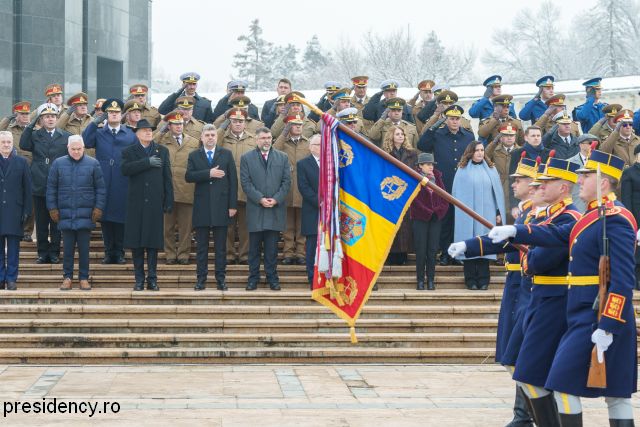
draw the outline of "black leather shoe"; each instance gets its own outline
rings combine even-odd
[[[282,262],[283,265],[292,265],[296,263],[296,262],[295,258],[291,257],[286,257],[288,258],[284,258]]]
[[[270,289],[273,291],[280,291],[281,289],[280,284],[278,282],[274,282],[274,283],[269,284]]]
[[[6,286],[6,282],[4,281],[0,281],[0,290],[4,290]]]
[[[221,281],[217,282],[217,287],[216,285],[217,290],[223,291],[227,291],[229,289],[224,281],[220,282]]]
[[[416,290],[423,290],[425,289],[424,285],[424,281],[418,281],[417,283]]]
[[[240,260],[239,263],[241,265],[247,265],[249,264],[248,260]]]
[[[50,263],[49,258],[45,256],[40,256],[36,259],[36,263],[39,264],[46,264]]]
[[[206,280],[204,279],[199,279],[194,287],[195,292],[196,291],[200,291],[205,290],[206,286]]]
[[[488,290],[488,286],[490,285],[487,284],[483,284],[478,287],[480,291],[481,290]]]
[[[431,290],[429,291],[435,290],[435,287],[434,280],[430,278],[430,279],[427,280],[427,290]]]
[[[25,233],[23,236],[22,241],[27,242],[33,242],[33,238],[32,238],[31,234]]]
[[[59,264],[60,262],[60,260],[58,256],[50,256],[49,259],[50,263],[53,264]]]
[[[253,291],[257,289],[257,283],[248,283],[246,287],[246,290],[249,291]]]
[[[144,289],[144,282],[136,282],[136,283],[133,289],[135,291],[143,291]]]
[[[448,254],[442,254],[438,262],[439,265],[442,266],[446,266],[450,265],[451,261],[451,259]]]
[[[182,265],[189,265],[189,260],[187,259],[178,259],[177,262],[177,264]]]
[[[160,290],[159,289],[158,285],[156,280],[149,280],[147,283],[147,290],[156,291]]]
[[[17,290],[17,283],[15,282],[7,282],[6,290],[13,291]]]
[[[460,260],[453,258],[451,258],[450,263],[450,265],[457,266],[462,266],[463,264]]]
[[[126,261],[124,257],[122,256],[118,256],[113,262],[114,264],[118,264],[123,265],[121,264],[126,264]]]
[[[105,265],[110,264],[112,264],[112,258],[108,256],[104,256],[102,262],[101,260],[101,264]]]
[[[175,259],[167,259],[165,262],[166,265],[175,265],[177,262],[177,260]]]
[[[299,265],[306,265],[306,261],[305,258],[301,257],[297,257],[296,259],[296,263]]]

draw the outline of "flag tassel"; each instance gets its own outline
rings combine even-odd
[[[357,344],[358,342],[357,337],[355,332],[355,328],[356,327],[352,326],[350,328],[350,335],[351,343],[353,344]]]

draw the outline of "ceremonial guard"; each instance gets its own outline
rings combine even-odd
[[[549,76],[544,76],[537,80],[536,85],[539,89],[535,97],[528,101],[519,112],[519,118],[523,121],[529,121],[533,124],[544,114],[547,108],[546,102],[552,97],[554,96],[554,83],[555,79],[554,76],[548,75]]]
[[[588,132],[593,126],[597,122],[604,116],[603,110],[607,104],[601,101],[602,89],[601,82],[602,78],[598,77],[597,78],[593,78],[582,83],[585,87],[586,95],[586,102],[574,108],[572,115],[574,120],[579,121],[583,132]]]
[[[469,114],[472,118],[476,118],[481,121],[489,118],[492,116],[494,109],[494,103],[491,101],[502,94],[502,77],[499,75],[493,75],[485,80],[482,85],[486,88],[482,98],[475,101],[469,109]],[[509,106],[508,115],[513,118],[517,117],[512,103]]]
[[[496,243],[509,239],[514,242],[544,247],[568,248],[567,299],[567,331],[561,338],[544,387],[553,391],[560,417],[560,423],[548,425],[582,426],[582,409],[580,397],[604,397],[608,407],[611,426],[634,426],[630,395],[637,390],[637,342],[633,296],[635,259],[634,255],[637,227],[634,217],[616,198],[613,192],[622,174],[624,161],[618,157],[596,150],[594,145],[585,166],[579,170],[580,196],[588,203],[586,212],[578,222],[555,226],[503,226],[492,229],[488,236]],[[605,369],[599,377],[590,376],[590,365],[593,370]]]

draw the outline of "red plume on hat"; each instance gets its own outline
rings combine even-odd
[[[556,151],[554,150],[552,150],[549,152],[548,159],[547,161],[552,158],[555,157]]]
[[[541,158],[539,155],[536,159],[536,166],[540,165],[541,163]]]
[[[522,161],[526,156],[526,152],[524,151],[523,150],[520,157]]]
[[[597,150],[598,145],[598,141],[594,141],[591,143],[590,150]]]

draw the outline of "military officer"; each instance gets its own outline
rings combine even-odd
[[[287,197],[287,202],[286,228],[284,235],[283,264],[288,265],[294,264],[305,265],[305,237],[301,235],[302,203],[302,197],[296,185],[291,188]],[[302,112],[286,117],[286,124],[285,129],[272,146],[274,148],[287,154],[292,173],[292,181],[297,183],[297,162],[310,155],[309,142],[308,138],[302,134],[302,127],[304,123],[304,116]]]
[[[438,85],[434,85],[432,90],[434,98],[430,101],[426,103],[420,111],[416,114],[416,119],[422,121],[420,122],[426,123],[433,115],[437,107],[437,99],[439,94],[446,90],[450,90],[450,86],[445,84]],[[426,124],[422,129],[422,133],[427,128]]]
[[[205,122],[196,119],[192,116],[195,99],[189,96],[184,96],[176,99],[175,109],[181,113],[183,120],[183,132],[186,134],[199,141]],[[160,127],[154,132],[154,138],[160,133],[166,133],[168,130],[168,123],[164,120],[160,123]]]
[[[606,140],[603,141],[600,150],[604,152],[612,154],[622,159],[626,167],[633,165],[635,162],[634,148],[640,144],[640,137],[633,132],[632,125],[634,114],[631,109],[623,109],[618,113],[614,119],[615,127],[613,131]]]
[[[548,132],[544,135],[542,140],[543,146],[551,150],[555,150],[555,158],[566,159],[573,157],[580,151],[577,141],[577,137],[571,133],[573,121],[566,110],[562,110],[552,118],[556,125]]]
[[[70,133],[76,135],[81,135],[85,128],[88,126],[92,119],[88,112],[88,97],[86,93],[80,92],[70,97],[67,101],[67,105],[69,108],[61,114],[56,125],[57,128],[65,130]],[[84,154],[93,156],[87,149]]]
[[[261,113],[261,121],[265,123],[266,126],[270,128],[278,115],[279,114],[276,110],[277,101],[285,95],[289,94],[292,90],[292,84],[290,80],[286,78],[281,78],[278,82],[276,89],[277,93],[276,98],[268,100],[264,103]]]
[[[106,100],[105,98],[98,98],[93,106],[93,110],[90,115],[91,115],[93,119],[97,118],[98,117],[103,113],[102,108],[102,106]]]
[[[357,108],[359,113],[361,113],[364,107],[368,103],[369,99],[367,94],[368,80],[369,80],[368,76],[357,76],[351,78],[353,92],[353,96],[351,98],[351,103],[353,107]]]
[[[577,223],[552,227],[544,226],[499,226],[492,229],[488,236],[496,243],[510,238],[514,242],[545,247],[568,247],[567,300],[567,330],[560,340],[544,387],[554,392],[562,426],[582,426],[582,409],[580,397],[605,397],[611,426],[634,426],[630,397],[637,390],[637,340],[632,295],[635,279],[634,249],[636,244],[637,225],[633,216],[616,198],[614,192],[624,167],[624,161],[618,157],[596,150],[594,144],[586,164],[579,171],[580,197],[588,203],[586,212]],[[603,229],[602,211],[606,217],[606,234],[609,239],[609,267],[610,277],[607,296],[602,311],[593,309],[599,287],[599,260],[602,255]],[[606,388],[587,387],[588,377],[594,343],[599,361],[606,361]],[[598,194],[605,194],[599,201]],[[597,209],[602,203],[603,209]]]
[[[62,113],[67,110],[67,106],[63,102],[63,87],[59,84],[53,83],[45,87],[44,93],[45,99],[45,103],[53,104],[57,107],[59,112]],[[31,113],[30,119],[33,120],[36,116],[36,110]]]
[[[495,103],[492,103],[493,98],[502,95],[502,77],[499,75],[493,75],[486,79],[483,83],[486,89],[483,95],[483,97],[475,101],[469,109],[469,114],[472,118],[476,118],[481,121],[490,118],[493,113]],[[517,117],[512,103],[509,107],[508,115],[513,118]]]
[[[230,124],[225,130],[218,130],[218,139],[220,146],[225,148],[231,151],[236,164],[237,180],[240,180],[240,160],[242,155],[256,148],[256,143],[255,134],[246,131],[247,110],[236,108],[230,110],[227,114]],[[248,264],[249,236],[246,226],[246,195],[241,186],[238,186],[238,195],[237,212],[235,216],[230,219],[227,234],[227,263],[234,264],[238,261],[242,264]],[[237,252],[235,249],[235,245],[236,227],[239,243]]]
[[[451,194],[454,176],[457,170],[458,164],[465,149],[475,138],[473,132],[461,127],[460,122],[464,109],[458,105],[454,104],[443,111],[443,118],[425,131],[420,138],[417,147],[421,151],[434,153],[434,160],[438,163],[438,168],[441,172],[446,191]],[[451,205],[443,219],[440,240],[440,248],[442,252],[440,260],[440,265],[448,265],[453,262],[446,252],[453,240],[454,220],[455,210]]]
[[[594,135],[600,139],[600,141],[605,141],[613,131],[616,125],[614,121],[619,112],[623,109],[622,105],[618,104],[609,104],[603,108],[604,117],[594,124],[588,133]]]
[[[399,84],[396,80],[392,79],[381,82],[380,91],[372,96],[362,111],[363,118],[374,123],[380,119],[386,109],[386,105],[389,100],[397,97],[397,91]],[[402,119],[411,123],[413,123],[413,118],[410,110],[406,103],[403,107]]]
[[[174,199],[173,210],[164,213],[164,247],[167,265],[177,264],[188,265],[191,246],[192,215],[194,188],[195,184],[186,182],[185,177],[188,161],[188,157],[191,152],[199,148],[199,141],[184,133],[183,117],[180,111],[174,110],[165,116],[169,131],[163,134],[157,139],[157,143],[167,148],[169,152]],[[178,243],[176,246],[176,231],[178,235]]]
[[[422,131],[423,132],[427,129],[435,124],[439,120],[443,118],[443,111],[458,101],[458,97],[456,93],[446,89],[439,90],[435,98],[435,108],[433,109],[433,113],[424,124]],[[471,132],[473,131],[470,120],[465,117],[460,117],[460,125]],[[426,106],[419,114],[425,111]],[[417,120],[421,120],[420,116]]]
[[[334,81],[328,81],[324,83],[325,93],[321,97],[316,106],[324,112],[328,111],[333,105],[331,98],[332,95],[342,87],[341,83]],[[311,121],[317,122],[320,120],[320,116],[314,112],[311,112],[308,117]],[[273,138],[278,138],[275,134]]]
[[[326,113],[336,118],[338,112],[351,107],[351,94],[350,96],[351,89],[347,88],[343,88],[331,94],[331,100],[333,104],[332,108],[327,111]],[[316,123],[315,133],[320,133],[321,129],[321,120]]]
[[[559,93],[553,96],[546,101],[547,109],[534,124],[542,129],[543,136],[550,133],[555,130],[554,125],[557,128],[554,118],[564,111],[566,110],[566,95]],[[571,135],[576,137],[580,135],[580,129],[578,123],[572,120],[570,130]]]
[[[247,97],[245,95],[247,85],[245,81],[238,80],[236,81],[232,81],[228,86],[228,94],[226,97],[226,102],[222,99],[218,104],[214,110],[214,117],[215,115],[214,125],[217,120],[219,124],[221,121],[218,121],[228,110],[237,106],[233,104],[234,99],[240,98],[244,98],[245,105],[241,108],[247,108],[248,116],[254,120],[259,120],[260,118],[257,107],[251,103],[251,100]],[[247,99],[249,103],[246,103]],[[223,117],[222,121],[225,121]]]
[[[432,80],[423,80],[418,85],[418,91],[416,94],[408,103],[411,108],[411,113],[418,132],[420,135],[424,126],[424,122],[420,121],[417,117],[418,114],[427,103],[433,102],[435,98],[432,90],[436,83]]]
[[[516,147],[515,143],[517,130],[509,123],[503,123],[500,127],[498,136],[490,143],[487,146],[485,150],[485,156],[492,161],[499,174],[504,193],[505,208],[505,212],[510,211],[509,201],[510,199],[509,189],[510,167],[512,160],[512,156]],[[511,222],[511,218],[509,217],[502,220]]]
[[[239,108],[247,111],[246,124],[246,130],[255,135],[256,130],[264,126],[264,123],[250,116],[249,111],[251,107],[256,107],[251,102],[250,98],[244,95],[232,98],[230,101],[231,108],[225,112],[225,114],[219,117],[214,121],[214,125],[220,129],[226,129],[230,123],[227,115],[231,109]]]
[[[277,139],[282,132],[285,126],[285,121],[286,117],[302,113],[304,116],[304,111],[300,99],[306,97],[300,92],[294,91],[285,96],[285,107],[282,114],[277,117],[271,129],[272,136]],[[316,123],[308,117],[305,117],[303,126],[302,127],[302,133],[306,138],[310,138],[316,131]]]
[[[13,139],[13,145],[19,155],[25,157],[29,165],[31,164],[32,158],[31,152],[20,149],[19,144],[20,139],[25,127],[29,124],[31,104],[26,101],[21,101],[13,105],[12,110],[12,115],[4,119],[2,124],[0,124],[0,130],[6,130],[11,132]],[[34,216],[33,211],[24,224],[24,232],[22,240],[26,242],[33,242],[32,236],[34,228]]]
[[[143,109],[143,105],[133,98],[132,100],[127,101],[124,105],[124,112],[122,120],[122,123],[132,129],[135,129],[138,121],[142,119]]]
[[[194,72],[188,72],[181,75],[182,86],[175,92],[169,95],[161,104],[158,110],[162,115],[167,114],[173,110],[177,105],[179,97],[187,96],[192,98],[192,115],[194,119],[208,123],[210,123],[214,120],[213,113],[211,106],[211,102],[208,98],[200,96],[196,91],[200,75]],[[199,134],[197,138],[199,141]]]
[[[358,115],[358,110],[354,107],[350,107],[339,111],[341,112],[336,113],[336,118],[337,118],[348,127],[354,131],[362,134],[363,128],[361,119]]]
[[[492,99],[493,111],[490,118],[481,121],[478,130],[478,134],[481,141],[488,143],[494,140],[499,132],[501,125],[505,123],[510,123],[516,130],[516,143],[521,147],[524,143],[524,132],[522,126],[522,122],[514,116],[510,115],[510,110],[512,106],[513,95],[497,95]]]
[[[519,114],[519,118],[523,121],[529,121],[533,124],[544,114],[547,108],[546,101],[554,96],[554,84],[555,78],[551,75],[546,75],[537,80],[536,85],[539,89],[535,97],[528,101],[520,111]]]
[[[148,104],[148,87],[143,84],[134,84],[129,87],[129,92],[132,99],[136,101],[142,108],[141,113],[141,118],[146,119],[152,126],[156,126],[160,123],[161,119],[160,113],[158,109]]]
[[[588,80],[582,83],[585,88],[586,94],[586,102],[574,108],[572,115],[574,120],[580,122],[581,128],[583,132],[588,132],[598,120],[600,120],[604,116],[603,109],[607,104],[601,101],[602,89],[601,83],[602,77],[597,77]]]
[[[406,101],[401,98],[392,98],[387,101],[386,105],[387,113],[382,116],[371,128],[366,135],[379,146],[381,145],[387,131],[394,126],[399,126],[404,130],[407,142],[414,148],[417,148],[418,136],[416,126],[412,123],[402,120],[403,111],[406,106]]]
[[[485,236],[478,236],[462,242],[453,243],[449,249],[449,254],[453,257],[463,254],[467,257],[472,257],[505,252],[505,268],[507,272],[500,307],[496,337],[496,345],[495,360],[500,363],[516,323],[516,313],[523,310],[523,306],[521,286],[521,259],[524,254],[512,246],[505,246],[501,244],[495,244]],[[523,224],[527,219],[531,220],[532,216],[530,213],[536,213],[533,198],[536,187],[531,185],[536,177],[538,165],[534,160],[521,155],[514,173],[510,175],[513,179],[511,186],[515,199],[519,200],[517,215],[515,219],[515,224]],[[522,388],[516,385],[516,394],[513,411],[515,416],[510,424],[514,426],[525,425],[531,425],[532,414],[529,414]]]

